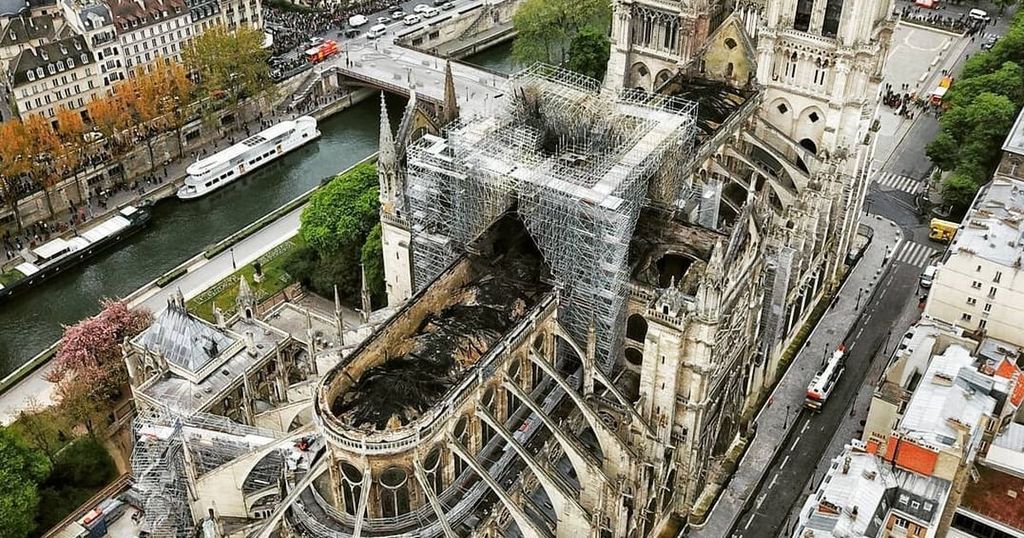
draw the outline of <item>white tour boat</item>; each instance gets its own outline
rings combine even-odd
[[[226,185],[320,136],[316,119],[310,116],[303,116],[293,120],[283,121],[211,156],[191,164],[186,171],[187,175],[184,186],[176,192],[179,199],[192,199],[200,197]]]

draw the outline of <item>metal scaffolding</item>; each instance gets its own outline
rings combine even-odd
[[[282,434],[237,423],[226,417],[203,413],[186,416],[169,410],[147,409],[140,412],[134,421],[135,445],[131,458],[134,480],[133,489],[142,504],[143,516],[139,529],[156,538],[177,538],[190,536],[195,524],[192,518],[187,496],[189,476],[197,478],[239,457],[256,450],[273,441]],[[272,452],[260,462],[246,478],[243,489],[256,490],[265,485],[275,483],[281,472],[283,457],[279,452]]]
[[[566,70],[538,64],[511,77],[505,108],[493,117],[448,126],[443,138],[428,135],[409,148],[407,194],[409,201],[415,288],[425,288],[505,211],[517,210],[561,288],[560,316],[578,343],[586,343],[590,327],[595,328],[599,361],[605,368],[611,365],[622,334],[628,272],[627,253],[636,221],[651,192],[673,201],[682,191],[695,137],[696,103],[629,89],[619,93],[600,90],[599,82]]]

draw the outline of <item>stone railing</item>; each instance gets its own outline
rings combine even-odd
[[[398,430],[383,432],[368,432],[351,428],[332,415],[317,402],[314,415],[315,419],[331,443],[362,455],[380,455],[397,453],[416,446],[423,440],[439,436],[441,427],[453,417],[476,389],[489,379],[492,372],[501,367],[510,356],[509,351],[521,344],[538,322],[550,316],[557,307],[557,294],[549,294],[522,320],[518,323],[482,357],[465,375],[461,382],[452,389],[428,412],[412,423]],[[327,390],[326,383],[332,376],[325,376],[318,389],[318,394],[323,394]]]

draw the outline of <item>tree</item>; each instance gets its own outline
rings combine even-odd
[[[264,37],[261,30],[243,26],[230,31],[221,24],[207,30],[193,40],[183,53],[183,60],[188,70],[193,73],[205,96],[222,99],[229,109],[235,109],[242,100],[248,98],[259,98],[270,95],[275,87],[271,79],[267,61],[269,53],[262,46]]]
[[[122,358],[120,345],[124,339],[134,337],[151,323],[152,317],[148,311],[129,309],[125,303],[120,301],[105,301],[101,313],[66,328],[50,370],[45,379],[56,384],[56,391],[60,405],[70,417],[84,424],[92,434],[94,418],[103,411],[110,402],[117,399],[127,379],[127,373]]]
[[[950,108],[970,105],[983,91],[1007,97],[1012,102],[1018,106],[1024,105],[1024,68],[1014,62],[1004,62],[999,69],[993,72],[959,80],[952,86],[943,101]]]
[[[13,212],[19,231],[23,228],[23,224],[18,204],[23,192],[21,186],[25,174],[29,171],[30,156],[27,137],[22,121],[14,119],[0,124],[0,195]]]
[[[41,116],[33,114],[24,121],[25,130],[31,157],[30,166],[32,179],[36,182],[43,191],[50,217],[54,215],[51,189],[60,182],[61,176],[58,162],[59,154],[62,148],[60,140],[50,123]]]
[[[53,408],[45,407],[33,403],[32,407],[22,411],[12,425],[11,429],[16,429],[20,436],[34,448],[45,454],[50,462],[54,462],[56,455],[68,437],[67,431],[70,427],[60,414],[54,412]]]
[[[50,462],[41,452],[30,448],[7,428],[0,428],[0,519],[3,523],[2,536],[12,538],[22,538],[27,536],[35,529],[35,520],[39,499],[38,484],[47,478],[51,470]]]
[[[124,108],[117,98],[117,93],[110,96],[102,97],[96,95],[86,105],[88,115],[95,129],[104,136],[105,146],[110,155],[111,159],[120,164],[120,174],[124,179],[124,169],[122,159],[130,151],[131,144],[125,139],[125,132],[132,124],[131,110]],[[124,83],[115,84],[115,89]]]
[[[518,36],[513,46],[513,56],[521,65],[535,62],[560,63],[566,59],[565,47],[580,29],[586,26],[592,26],[603,34],[609,26],[611,14],[610,3],[604,0],[526,0],[517,10],[513,22]]]
[[[944,180],[941,187],[941,194],[944,202],[952,206],[954,214],[963,214],[970,206],[979,187],[975,180],[968,176],[955,172]]]
[[[136,70],[135,76],[129,79],[127,87],[129,87],[133,98],[131,104],[137,123],[138,136],[144,139],[148,150],[151,170],[156,167],[153,145],[155,141],[155,136],[161,129],[157,122],[163,114],[163,108],[161,102],[165,95],[164,71],[159,68],[146,72],[140,68]]]
[[[178,158],[182,157],[184,142],[182,138],[183,129],[193,116],[191,112],[191,98],[194,87],[181,63],[174,62],[169,64],[160,64],[157,69],[164,71],[163,76],[165,87],[165,95],[161,102],[161,109],[167,121],[167,125],[175,131],[178,148]]]
[[[379,221],[369,233],[361,250],[361,263],[365,271],[368,287],[372,301],[379,306],[385,302],[384,264],[382,246],[381,227]]]
[[[588,26],[579,31],[571,40],[568,56],[567,68],[571,70],[599,81],[603,80],[610,54],[610,41],[604,32]]]
[[[88,144],[84,139],[87,129],[80,113],[61,105],[56,114],[56,118],[58,126],[58,134],[62,147],[59,152],[58,159],[62,172],[61,176],[66,176],[68,171],[72,174],[79,191],[79,199],[83,201],[87,198],[85,185],[78,181],[78,173],[84,160],[85,154]]]
[[[926,146],[926,154],[935,165],[940,169],[946,171],[951,170],[956,167],[959,144],[947,131],[943,130]]]
[[[300,233],[307,244],[314,248],[323,260],[344,249],[356,251],[358,260],[358,252],[366,237],[377,221],[379,204],[376,172],[373,164],[363,164],[346,173],[336,177],[312,195],[300,218]]]

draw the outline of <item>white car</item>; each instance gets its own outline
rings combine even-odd
[[[414,25],[420,22],[421,20],[420,16],[416,14],[410,14],[403,19],[404,24],[409,26]]]
[[[385,17],[381,16],[376,19],[378,25],[386,24],[392,20],[388,17]]]
[[[397,11],[392,12],[390,16],[392,21],[397,21],[401,20],[406,16],[405,12],[401,10],[397,10]]]
[[[310,39],[310,42],[312,46],[318,46],[324,43],[324,39],[320,37],[314,37]]]
[[[448,10],[452,9],[456,6],[453,2],[449,1],[444,3],[441,7],[444,10]]]
[[[440,10],[437,8],[429,8],[429,9],[423,12],[422,14],[423,18],[430,18],[438,16],[440,14]]]
[[[985,21],[990,20],[990,18],[986,11],[980,9],[974,8],[969,11],[968,16],[970,18],[977,21]]]
[[[413,11],[416,13],[422,13],[432,8],[429,5],[420,3],[415,6]]]
[[[364,25],[368,23],[368,19],[362,15],[355,15],[348,18],[348,23],[350,27],[358,27]]]

